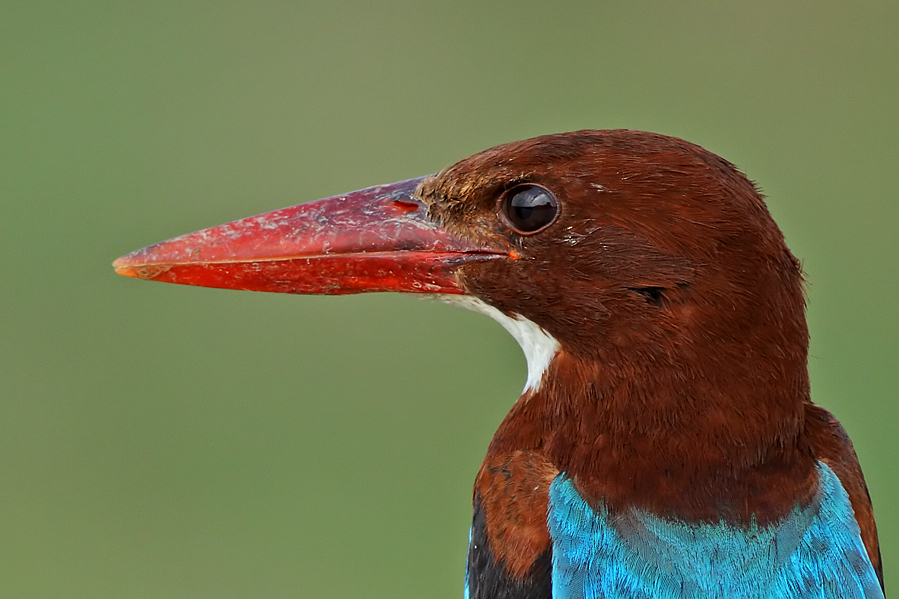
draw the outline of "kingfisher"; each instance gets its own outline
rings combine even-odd
[[[515,338],[527,359],[526,386],[494,435],[475,480],[464,592],[466,599],[629,599],[884,598],[881,558],[872,506],[857,456],[844,428],[829,412],[812,402],[807,367],[808,342],[802,270],[754,184],[731,163],[696,145],[672,137],[632,130],[586,130],[538,137],[490,148],[429,176],[369,188],[223,224],[152,245],[116,260],[117,273],[143,279],[209,287],[301,294],[396,292],[423,294],[491,316]]]

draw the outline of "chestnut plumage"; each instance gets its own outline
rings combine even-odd
[[[115,263],[122,274],[179,283],[297,293],[424,292],[492,315],[517,338],[529,360],[528,385],[498,429],[476,480],[466,588],[469,597],[780,597],[883,596],[877,531],[864,479],[847,434],[831,415],[811,402],[807,365],[808,342],[801,269],[753,184],[729,162],[691,143],[657,134],[619,130],[550,135],[498,146],[463,160],[433,176],[367,190],[215,227],[130,254]],[[740,561],[754,552],[763,555],[750,567]]]

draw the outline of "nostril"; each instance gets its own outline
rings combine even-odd
[[[398,208],[405,211],[414,211],[419,208],[419,204],[411,201],[401,200],[394,200],[393,205]]]

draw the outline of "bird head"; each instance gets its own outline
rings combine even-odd
[[[463,295],[480,301],[510,317],[528,319],[556,339],[564,350],[588,357],[616,347],[631,352],[665,347],[673,334],[682,344],[688,336],[702,335],[704,344],[718,336],[736,346],[773,320],[790,329],[804,329],[801,271],[753,184],[726,161],[688,142],[660,135],[630,131],[581,131],[540,137],[498,146],[463,160],[435,175],[376,187],[247,218],[161,242],[118,259],[114,265],[118,273],[134,277],[194,285],[291,293],[336,294],[379,291]]]
[[[540,137],[499,146],[472,156],[423,181],[415,193],[427,204],[429,218],[452,233],[475,244],[507,247],[508,258],[467,264],[456,274],[461,290],[508,315],[529,319],[559,341],[563,350],[585,357],[611,357],[616,350],[626,351],[630,361],[641,354],[675,354],[686,342],[723,343],[745,351],[775,331],[794,338],[777,342],[780,348],[796,344],[803,361],[804,311],[801,271],[753,184],[728,162],[692,144],[662,135],[628,131],[586,131]]]
[[[538,410],[529,420],[538,422],[514,441],[546,446],[559,462],[584,479],[628,481],[623,489],[596,489],[594,494],[638,493],[658,497],[659,476],[672,478],[671,491],[693,484],[690,473],[704,467],[719,482],[764,464],[773,470],[794,473],[797,454],[809,464],[803,472],[811,477],[813,462],[802,440],[803,405],[809,397],[806,363],[808,344],[801,271],[754,185],[730,163],[691,143],[657,134],[622,131],[583,131],[545,136],[498,146],[463,160],[434,175],[371,188],[228,223],[157,244],[120,258],[114,265],[119,274],[182,284],[291,293],[333,294],[390,291],[430,294],[489,313],[517,338],[529,361],[528,383],[518,410]],[[646,475],[645,485],[627,472],[612,470],[639,467]],[[608,463],[609,471],[591,476],[598,463]]]

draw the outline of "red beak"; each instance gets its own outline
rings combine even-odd
[[[155,244],[122,257],[113,263],[117,273],[132,277],[198,286],[302,294],[343,294],[380,291],[431,293],[463,293],[456,280],[456,270],[465,263],[508,257],[509,253],[501,247],[488,247],[453,235],[428,217],[426,206],[413,195],[423,177],[383,186],[377,186],[220,225]]]

